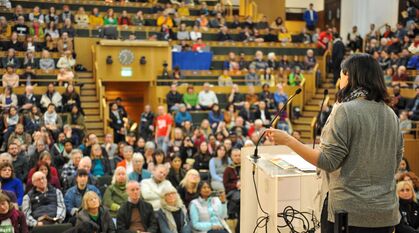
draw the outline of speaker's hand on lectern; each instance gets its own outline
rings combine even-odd
[[[277,129],[271,128],[267,129],[266,130],[266,137],[268,138],[276,144],[274,145],[287,145],[290,141],[292,139],[290,135],[285,131]]]

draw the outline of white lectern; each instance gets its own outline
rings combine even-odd
[[[291,155],[295,153],[287,147],[283,146],[259,146],[258,150],[261,157],[256,164],[255,179],[262,208],[269,214],[268,233],[277,233],[277,225],[284,225],[284,220],[277,218],[277,213],[282,212],[286,206],[290,206],[299,211],[313,212],[320,221],[319,215],[320,203],[319,192],[321,185],[321,179],[317,177],[316,172],[303,172],[295,168],[284,169],[272,163],[270,159],[280,155]],[[254,155],[254,147],[247,147],[241,149],[241,214],[240,233],[252,233],[256,225],[257,218],[264,215],[258,207],[252,176],[253,162],[249,157]],[[303,230],[301,221],[294,220],[293,223],[297,230]],[[264,233],[265,229],[258,229],[256,232]],[[284,229],[279,229],[283,232],[289,232]]]

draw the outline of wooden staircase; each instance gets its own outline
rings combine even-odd
[[[293,130],[297,130],[301,132],[301,138],[303,142],[308,143],[312,143],[311,126],[313,119],[318,113],[323,97],[324,90],[328,88],[329,98],[329,105],[332,105],[335,101],[336,88],[333,82],[333,77],[328,74],[328,78],[321,84],[320,88],[317,88],[316,93],[312,98],[306,102],[301,112],[301,117],[298,119],[293,121]]]
[[[93,72],[78,72],[77,75],[79,83],[83,84],[80,95],[81,99],[81,105],[84,110],[85,114],[85,122],[87,129],[87,131],[96,134],[100,142],[103,142],[104,136],[103,122],[100,118],[100,110],[99,101],[97,98],[96,89],[96,85],[93,76]]]

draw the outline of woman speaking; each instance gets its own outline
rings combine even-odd
[[[277,144],[288,146],[307,161],[326,172],[328,185],[328,214],[326,223],[330,226],[328,232],[333,232],[334,215],[335,211],[342,210],[348,213],[349,233],[367,232],[388,233],[393,232],[394,228],[400,221],[394,176],[402,157],[403,147],[402,135],[399,129],[398,119],[393,111],[387,104],[389,100],[381,68],[371,55],[364,54],[355,54],[342,62],[340,89],[337,95],[337,101],[322,131],[319,149],[312,149],[304,145],[283,131],[275,129],[267,129],[267,136]]]

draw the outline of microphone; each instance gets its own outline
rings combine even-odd
[[[292,101],[295,96],[301,93],[302,89],[300,88],[298,88],[292,96],[286,101],[284,105],[271,121],[270,124],[271,127],[275,128],[276,124],[279,119],[279,117],[281,114],[285,109],[289,102],[290,103]],[[253,158],[255,164],[260,157],[259,155],[258,157],[258,146],[266,132],[265,130],[260,136],[255,146],[255,147]],[[255,171],[255,166],[253,166],[253,174]]]
[[[315,146],[316,136],[317,132],[316,132],[318,128],[318,123],[323,107],[325,100],[328,94],[328,89],[325,89],[323,95],[324,95],[321,103],[320,109],[316,117],[315,129],[313,131],[313,142],[312,147],[314,150]]]

